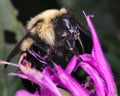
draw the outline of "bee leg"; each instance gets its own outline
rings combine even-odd
[[[85,52],[83,44],[80,37],[78,37],[78,40],[80,44],[82,49],[82,53],[84,53]]]

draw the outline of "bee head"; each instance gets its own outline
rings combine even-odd
[[[59,39],[60,38],[56,38],[60,40],[57,41],[61,40],[64,40],[65,41],[67,46],[68,46],[68,49],[72,51],[75,47],[76,45],[75,46],[75,41],[78,40],[81,42],[80,37],[80,28],[78,22],[74,16],[70,13],[68,13],[70,12],[66,13],[60,16],[56,17],[56,19],[54,19],[53,24],[54,24],[56,33],[58,36],[55,37],[62,37]],[[82,46],[82,43],[81,44]]]
[[[79,26],[78,22],[74,16],[74,15],[69,12],[64,8],[63,8],[59,10],[55,9],[48,10],[43,12],[39,14],[33,18],[28,22],[27,27],[28,31],[32,34],[39,36],[39,38],[47,44],[51,46],[63,47],[64,46],[68,48],[66,49],[73,50],[75,46],[75,42],[76,40],[80,40],[79,38],[80,33]],[[54,44],[57,43],[59,44]]]

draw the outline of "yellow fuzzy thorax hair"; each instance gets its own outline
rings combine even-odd
[[[41,39],[42,40],[46,41],[44,42],[52,46],[53,44],[54,46],[55,39],[55,35],[54,30],[53,26],[54,27],[52,23],[51,24],[51,20],[56,18],[56,17],[67,13],[67,10],[65,8],[61,8],[60,10],[55,9],[47,10],[39,14],[33,18],[30,18],[32,19],[28,22],[27,27],[28,31],[32,34],[37,34]],[[39,21],[40,20],[42,20],[42,22],[38,23],[35,27],[34,24]]]

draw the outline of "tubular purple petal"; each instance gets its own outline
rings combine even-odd
[[[45,77],[43,80],[41,88],[40,92],[41,91],[43,95],[44,93],[44,95],[42,96],[46,96],[50,95],[51,96],[63,96],[57,88],[55,84],[48,78]],[[45,95],[45,94],[49,94],[47,95]]]
[[[7,75],[13,76],[17,76],[24,79],[29,79],[25,74],[21,73],[10,73]]]
[[[17,74],[13,74],[11,75],[16,75],[21,77],[22,78],[28,78],[26,79],[30,80],[40,86],[40,88],[41,96],[47,96],[49,94],[51,96],[63,96],[59,91],[57,88],[57,87],[52,81],[47,74],[45,76],[45,73],[48,73],[46,72],[45,71],[43,76],[43,73],[42,73],[39,71],[33,68],[27,68],[24,66],[20,64],[19,63],[20,70],[21,70],[23,74],[19,74],[15,73]],[[45,70],[47,71],[47,69]],[[27,95],[27,92],[26,93]],[[29,95],[29,92],[28,93]]]
[[[73,77],[65,72],[60,66],[56,65],[55,66],[58,72],[58,78],[60,79],[61,83],[63,83],[66,88],[71,92],[72,96],[89,96],[89,93],[88,95],[87,90],[82,87]]]
[[[41,86],[41,90],[44,94],[43,96],[47,96],[50,95],[50,96],[64,96],[60,93],[60,91],[57,89],[57,86],[51,80],[51,79],[45,76],[42,78],[42,84],[43,86]],[[48,94],[48,95],[45,95],[45,94]],[[48,89],[47,91],[46,89]],[[49,94],[48,94],[49,91]]]
[[[69,62],[66,68],[65,67],[65,72],[69,74],[70,74],[75,70],[77,62],[77,56],[74,55],[70,61]]]
[[[16,96],[38,96],[38,93],[36,93],[32,94],[25,90],[18,90],[15,95]]]
[[[96,93],[97,91],[98,96],[106,96],[105,91],[104,81],[100,76],[98,72],[92,67],[90,66],[91,65],[85,62],[81,62],[79,63],[80,67],[81,67],[90,75],[93,81],[96,88]]]
[[[88,15],[88,16],[84,13],[86,12],[83,12],[87,21],[87,23],[89,27],[90,31],[92,35],[93,46],[92,51],[92,56],[97,63],[98,65],[97,64],[96,69],[98,69],[98,72],[99,70],[102,77],[102,79],[103,77],[106,83],[107,91],[107,96],[116,96],[117,92],[116,93],[116,88],[113,78],[109,65],[102,51],[98,38],[94,27],[93,26],[92,22],[91,22],[90,18],[94,16],[92,15]]]

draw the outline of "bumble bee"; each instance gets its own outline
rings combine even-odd
[[[52,57],[57,56],[62,57],[66,51],[70,53],[77,54],[78,52],[74,51],[77,49],[75,41],[77,40],[80,42],[82,49],[83,50],[84,50],[80,37],[80,33],[85,31],[84,30],[82,24],[76,19],[74,15],[64,8],[59,9],[61,10],[53,9],[47,10],[43,12],[32,18],[31,19],[27,24],[27,33],[23,38],[16,46],[13,50],[9,55],[7,59],[7,61],[10,61],[20,50],[23,52],[27,52],[28,50],[32,50],[37,53],[41,56],[45,58],[45,59],[49,61],[51,59],[52,61]]]
[[[57,61],[55,60],[56,56],[61,58],[62,57],[64,56],[67,61],[69,56],[69,54],[67,53],[74,54],[79,54],[78,49],[76,46],[76,41],[79,41],[82,50],[84,51],[83,45],[80,38],[81,34],[82,31],[83,33],[86,29],[84,31],[84,26],[76,19],[74,15],[64,8],[59,9],[61,10],[53,9],[47,10],[43,12],[32,18],[30,19],[32,20],[28,21],[26,29],[27,31],[27,33],[22,39],[16,46],[13,50],[9,55],[7,59],[7,61],[10,61],[19,51],[27,53],[27,56],[24,58],[29,62],[31,62],[32,67],[34,67],[41,71],[47,65],[38,60],[40,59],[39,56],[41,56],[46,61],[48,65],[52,66],[52,63]],[[34,55],[30,52],[34,52],[38,55]]]

